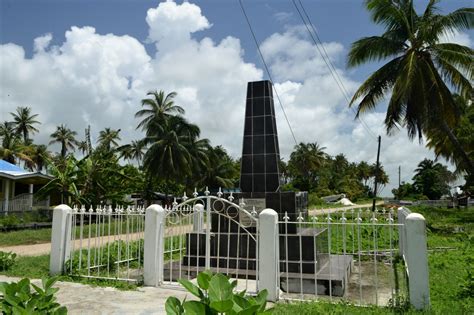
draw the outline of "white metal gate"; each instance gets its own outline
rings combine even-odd
[[[248,211],[242,198],[238,204],[234,202],[234,196],[230,194],[225,198],[220,190],[214,197],[207,189],[201,197],[195,191],[192,198],[187,198],[185,194],[181,199],[181,203],[173,202],[172,207],[165,207],[166,214],[164,222],[163,277],[162,285],[177,286],[177,279],[184,278],[190,280],[194,279],[199,272],[206,270],[225,274],[232,278],[240,279],[238,289],[245,289],[249,292],[257,292],[258,268],[258,215],[255,209]]]

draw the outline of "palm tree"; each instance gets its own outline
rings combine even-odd
[[[207,151],[207,162],[201,170],[199,174],[199,178],[195,179],[198,184],[198,187],[203,188],[207,186],[212,189],[223,188],[230,188],[235,185],[235,181],[238,177],[238,171],[236,170],[234,162],[222,146],[217,146],[213,148],[209,144]]]
[[[34,166],[38,172],[41,172],[46,165],[47,161],[51,158],[51,153],[48,149],[46,145],[33,145],[32,148],[30,155],[31,159],[33,163],[30,168],[32,171]]]
[[[440,38],[447,33],[459,30],[468,30],[474,26],[474,8],[462,8],[445,15],[441,15],[436,5],[439,0],[431,0],[423,13],[419,15],[414,9],[413,0],[367,0],[366,5],[374,23],[381,24],[386,30],[381,36],[365,37],[353,43],[349,55],[348,64],[351,68],[371,61],[391,60],[376,71],[361,85],[352,98],[350,106],[358,103],[357,115],[375,109],[376,105],[387,95],[391,95],[386,114],[385,123],[388,134],[400,126],[406,126],[409,138],[417,136],[421,139],[423,134],[429,136],[431,130],[440,130],[447,135],[450,141],[472,173],[474,170],[474,164],[458,141],[452,130],[459,120],[459,110],[450,89],[466,97],[472,95],[473,89],[471,83],[474,77],[474,54],[471,48],[452,43],[441,43]]]
[[[16,164],[17,159],[24,161],[26,163],[30,163],[31,159],[28,154],[27,148],[21,140],[18,135],[15,131],[14,122],[5,122],[0,125],[0,136],[2,139],[0,150],[0,158],[12,164]]]
[[[460,108],[461,116],[459,123],[453,128],[453,132],[469,156],[471,160],[474,159],[474,106],[470,105],[467,100],[458,95],[454,95],[455,100]],[[468,171],[468,167],[464,162],[462,158],[455,149],[449,139],[446,133],[440,132],[431,132],[427,144],[429,148],[433,149],[437,157],[441,156],[454,163],[457,167],[456,173],[461,173],[464,171]]]
[[[138,140],[133,140],[130,145],[130,152],[131,158],[137,161],[139,166],[140,166],[144,156],[144,151],[146,147],[146,145],[144,141]]]
[[[453,175],[444,165],[428,159],[424,159],[424,160],[420,162],[415,170],[415,174],[413,178],[415,189],[420,193],[426,196],[430,199],[439,199],[443,195],[449,193],[449,187],[448,183],[454,180],[455,177]]]
[[[112,147],[116,147],[118,146],[118,142],[116,142],[121,140],[119,133],[122,129],[114,130],[110,128],[105,128],[104,130],[100,131],[99,135],[98,142],[106,151],[110,151]]]
[[[77,145],[77,147],[81,152],[84,155],[87,151],[88,153],[88,145],[87,141],[83,140],[85,141],[79,141]]]
[[[358,164],[357,169],[357,173],[359,180],[362,180],[365,187],[367,184],[367,182],[371,176],[371,169],[370,165],[366,162],[365,161],[362,161]]]
[[[29,134],[33,134],[39,131],[38,129],[33,126],[36,124],[40,124],[40,122],[34,119],[39,115],[37,114],[31,115],[31,107],[17,107],[16,113],[10,113],[13,117],[13,122],[15,126],[15,131],[23,136],[23,142],[27,145],[29,138]]]
[[[299,145],[295,146],[295,150],[291,153],[289,162],[288,163],[288,168],[290,172],[293,176],[297,176],[301,178],[302,182],[301,189],[308,190],[310,189],[310,186],[314,184],[316,180],[316,176],[317,172],[325,162],[327,156],[324,151],[325,147],[321,147],[316,143],[300,143]]]
[[[78,141],[74,137],[78,134],[74,131],[73,131],[65,126],[66,125],[60,124],[62,125],[58,126],[56,131],[49,136],[54,139],[49,142],[50,145],[56,143],[60,143],[61,145],[61,157],[64,159],[68,150],[75,150],[75,146],[78,145]]]
[[[196,131],[197,126],[188,123],[183,117],[177,116],[172,116],[167,119],[162,127],[162,131],[153,136],[148,136],[145,140],[150,146],[144,157],[144,165],[147,170],[156,173],[161,177],[168,181],[172,178],[178,180],[183,178],[191,172],[192,157],[188,149],[187,145],[190,139],[190,134]]]
[[[134,140],[129,144],[123,145],[117,148],[117,149],[120,153],[120,157],[126,160],[135,160],[137,161],[139,166],[141,166],[141,162],[144,156],[144,151],[146,147],[145,141],[143,140]]]
[[[174,99],[178,93],[172,92],[165,96],[164,91],[160,90],[161,91],[151,91],[146,94],[151,98],[142,99],[141,104],[144,109],[138,111],[135,115],[136,118],[140,118],[144,117],[137,127],[151,134],[155,131],[161,129],[163,124],[169,117],[177,115],[183,115],[185,111],[182,107],[174,104]]]

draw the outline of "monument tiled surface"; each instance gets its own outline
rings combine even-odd
[[[280,155],[273,97],[272,85],[270,81],[248,82],[245,117],[241,169],[240,184],[241,191],[246,192],[275,192],[279,190],[280,182],[279,163]]]

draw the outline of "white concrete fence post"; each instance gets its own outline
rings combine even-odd
[[[70,247],[71,237],[72,209],[68,206],[63,204],[55,207],[53,211],[52,231],[51,238],[50,272],[50,275],[57,275],[63,273],[66,261],[70,259]]]
[[[146,209],[145,218],[144,245],[144,284],[148,286],[157,286],[163,281],[164,247],[164,238],[165,220],[166,212],[160,205],[152,204]]]
[[[199,232],[197,233],[203,232],[204,222],[204,206],[201,204],[196,204],[193,209],[193,232]]]
[[[258,282],[258,289],[261,290],[266,289],[268,292],[267,300],[274,302],[278,300],[279,296],[279,243],[278,220],[278,216],[277,212],[271,209],[264,209],[259,215],[259,245]]]
[[[400,224],[398,228],[399,234],[399,248],[401,256],[404,257],[405,255],[406,244],[405,225],[407,213],[403,207],[399,207],[397,212],[398,218],[398,223]]]
[[[410,303],[417,309],[428,309],[430,305],[429,276],[428,267],[427,247],[426,226],[425,219],[421,214],[415,213],[411,213],[406,217],[405,226],[406,233],[405,252],[405,257],[408,269],[409,287],[409,293]]]

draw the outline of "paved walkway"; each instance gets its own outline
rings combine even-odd
[[[336,208],[318,209],[310,209],[309,212],[310,215],[319,215],[323,214],[340,212],[345,211],[352,209],[365,209],[371,207],[372,207],[372,203],[368,203],[368,204],[355,205],[349,206],[345,206]],[[379,206],[384,204],[384,202],[382,201],[378,201],[375,203]]]
[[[0,251],[9,252],[13,252],[21,256],[37,256],[42,255],[49,254],[51,250],[51,243],[40,243],[42,244],[21,245],[2,247],[0,247]],[[126,241],[126,236],[127,235],[123,234],[118,236],[113,237],[113,235],[109,238],[105,236],[101,238],[97,237],[91,238],[90,239],[91,248],[101,245],[105,245],[109,242],[114,242],[115,240],[119,240]],[[167,236],[183,234],[192,230],[192,225],[187,225],[185,226],[167,228],[166,234]],[[131,241],[143,238],[143,232],[137,233],[130,234],[128,240]],[[84,238],[82,241],[82,248],[87,248],[89,240],[89,238]],[[77,239],[74,242],[74,248],[76,249],[80,248],[81,241]]]
[[[166,314],[165,309],[165,305],[166,299],[170,296],[175,296],[181,300],[186,299],[193,299],[192,295],[184,291],[161,288],[147,287],[141,287],[134,291],[123,291],[108,287],[94,287],[82,284],[69,282],[59,282],[54,286],[60,289],[57,294],[58,302],[62,305],[68,307],[68,314],[86,314],[90,315],[101,314]],[[18,281],[20,278],[7,277],[0,274],[0,282],[9,281]],[[34,284],[41,285],[41,280],[33,280]]]

